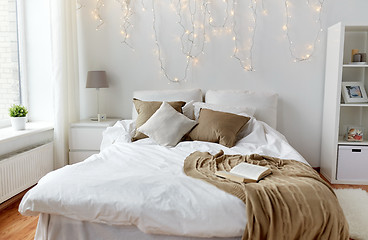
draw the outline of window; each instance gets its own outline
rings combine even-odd
[[[9,124],[8,108],[13,104],[22,104],[21,84],[20,77],[19,45],[18,36],[17,6],[17,0],[0,0],[0,127]]]

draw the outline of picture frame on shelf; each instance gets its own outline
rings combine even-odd
[[[345,140],[351,142],[362,142],[364,139],[364,128],[359,126],[353,126],[349,125],[346,127],[346,131]]]
[[[367,103],[368,101],[368,99],[366,91],[363,83],[361,82],[342,82],[342,93],[343,99],[345,103]]]

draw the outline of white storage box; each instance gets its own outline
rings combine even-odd
[[[357,181],[368,181],[368,146],[364,146],[340,145],[339,148],[338,153],[337,176],[337,180]]]

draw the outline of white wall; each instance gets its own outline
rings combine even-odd
[[[121,43],[119,32],[119,10],[116,1],[106,1],[101,13],[106,22],[99,31],[95,30],[97,23],[93,18],[91,14],[95,4],[87,1],[81,2],[85,6],[78,11],[78,27],[80,70],[80,94],[81,118],[85,118],[95,115],[96,111],[95,89],[85,89],[86,73],[90,70],[106,70],[110,84],[110,88],[100,90],[102,112],[111,117],[116,116],[127,118],[131,117],[131,100],[133,91],[147,89],[167,89],[200,88],[204,90],[211,89],[247,89],[259,91],[270,91],[277,92],[280,96],[279,103],[278,130],[284,134],[295,148],[314,166],[319,166],[322,109],[324,85],[324,71],[326,32],[322,32],[315,54],[310,61],[294,63],[288,49],[289,45],[282,27],[285,23],[285,10],[283,1],[275,1],[268,0],[263,3],[268,12],[268,16],[259,15],[257,32],[254,49],[254,60],[255,72],[247,72],[240,68],[238,62],[230,57],[233,46],[231,35],[224,35],[217,38],[211,37],[211,41],[206,45],[205,52],[199,59],[199,64],[190,71],[187,82],[176,84],[171,84],[160,74],[158,60],[154,53],[155,47],[153,38],[152,21],[151,11],[142,12],[139,5],[136,10],[136,19],[131,41],[135,48],[135,52]],[[341,0],[325,1],[322,19],[324,29],[340,20],[349,24],[368,24],[368,1],[364,0],[345,1]],[[308,18],[296,18],[308,16],[302,10],[292,17],[297,20],[291,32],[297,46],[302,46],[312,41],[313,31],[319,28]],[[160,29],[166,37],[178,34],[172,29],[177,19],[162,7]],[[182,56],[177,52],[178,48],[174,40],[164,48],[165,53],[170,53],[164,57],[175,59]],[[150,10],[150,1],[144,1],[147,5]]]

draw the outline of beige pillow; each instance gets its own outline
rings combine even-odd
[[[204,108],[207,109],[211,109],[209,110],[224,112],[231,113],[247,117],[253,117],[256,111],[256,108],[249,107],[235,106],[212,104],[201,102],[196,102],[192,105],[194,105],[194,113],[195,119],[198,119],[200,110]]]
[[[145,123],[160,107],[162,103],[163,102],[157,101],[142,101],[138,99],[134,98],[133,97],[133,102],[135,106],[138,116],[136,120],[136,129],[137,129]],[[186,103],[182,101],[178,101],[176,102],[168,102],[175,110],[181,113],[182,113],[182,108],[185,104]],[[136,130],[136,132],[131,141],[135,141],[141,139],[146,138],[148,137],[144,134]]]
[[[189,139],[194,140],[204,141],[218,143],[230,148],[234,146],[236,142],[236,136],[250,119],[249,117],[242,116],[230,113],[215,111],[208,109],[201,109],[199,115],[198,124],[188,135]]]

